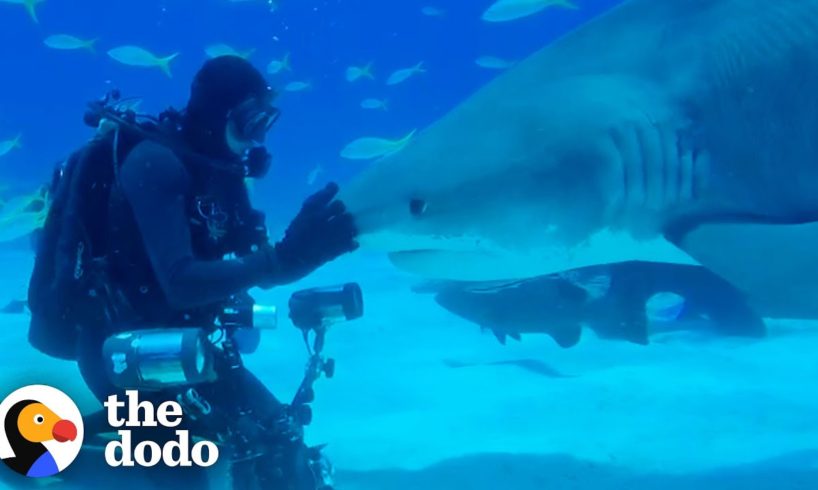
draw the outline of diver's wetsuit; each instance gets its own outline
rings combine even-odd
[[[184,310],[224,300],[231,295],[269,280],[274,273],[274,254],[264,251],[249,254],[237,260],[197,260],[191,237],[189,205],[186,198],[191,193],[192,179],[184,165],[169,149],[145,141],[132,151],[120,170],[119,179],[122,193],[132,209],[152,269],[170,307],[177,310]],[[219,175],[219,186],[225,185],[224,179],[237,179],[231,175]],[[238,187],[244,185],[239,177]],[[253,243],[263,247],[266,243]]]
[[[247,217],[252,215],[242,179],[231,183],[226,175],[214,175],[210,169],[198,173],[178,159],[169,149],[145,141],[133,149],[120,167],[118,178],[119,186],[111,192],[111,275],[114,289],[121,289],[130,302],[133,311],[114,326],[116,330],[209,324],[220,302],[253,286],[276,283],[276,271],[275,255],[266,241],[266,231],[257,216],[255,223]],[[281,405],[256,377],[242,367],[228,379],[196,388],[213,407],[214,412],[232,407],[240,400],[260,416],[275,417]],[[89,387],[101,402],[114,393],[122,395],[122,391],[112,385],[105,374],[102,353],[103,340],[111,333],[88,328],[81,331],[78,360],[81,373]],[[163,485],[178,478],[188,487],[200,490],[206,483],[206,475],[172,468],[168,471],[157,470]],[[140,398],[161,402],[174,399],[177,391],[140,392]],[[159,440],[175,437],[171,431],[163,434],[141,432],[133,437]],[[201,211],[203,195],[209,210],[202,216],[192,216],[192,208]],[[232,252],[243,256],[222,261],[223,254]],[[217,216],[216,225],[207,221]],[[224,188],[233,191],[218,195]]]

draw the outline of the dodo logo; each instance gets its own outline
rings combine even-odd
[[[83,425],[79,409],[67,395],[55,388],[43,385],[31,385],[19,389],[10,394],[0,405],[0,419],[2,423],[0,434],[0,456],[8,467],[21,474],[31,477],[46,477],[54,475],[62,471],[72,463],[80,451],[83,435]]]

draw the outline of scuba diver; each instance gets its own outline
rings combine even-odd
[[[272,104],[275,95],[259,71],[239,56],[222,56],[207,61],[193,79],[189,101],[183,111],[168,110],[156,119],[143,123],[131,112],[109,111],[109,99],[95,105],[85,121],[98,129],[96,137],[55,171],[51,209],[38,246],[37,257],[29,288],[29,306],[33,314],[28,338],[35,347],[53,356],[76,360],[86,384],[101,402],[111,394],[124,395],[107,377],[102,345],[109,336],[126,330],[211,325],[229,302],[253,287],[269,288],[298,281],[326,263],[357,248],[355,223],[342,202],[335,199],[338,187],[332,183],[306,200],[280,240],[270,244],[263,214],[251,207],[245,179],[263,177],[271,160],[262,143],[280,114]],[[260,430],[281,418],[284,406],[242,365],[225,378],[198,386],[191,407],[208,405],[207,416],[191,417],[192,433],[204,435]],[[295,482],[309,463],[303,454],[277,454],[283,465],[263,488],[327,488]],[[208,486],[204,471],[152,468],[157,484],[166,489],[176,481],[202,489]],[[140,398],[155,401],[180,400],[178,389],[140,392]],[[134,434],[155,441],[174,437],[171,432]],[[253,420],[235,420],[238,404],[241,414],[253,412]],[[309,447],[282,444],[294,451],[308,452]]]

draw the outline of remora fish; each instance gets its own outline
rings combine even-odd
[[[764,337],[766,329],[761,317],[748,306],[743,296],[725,281],[702,267],[642,262],[590,267],[565,274],[557,274],[510,282],[488,283],[444,281],[421,287],[419,292],[433,292],[439,305],[493,333],[502,344],[509,337],[520,340],[522,334],[548,334],[561,347],[572,347],[580,341],[584,324],[600,338],[647,344],[652,334],[683,330],[718,336]],[[674,293],[685,299],[683,312],[671,321],[656,322],[649,313],[648,303],[651,298],[660,293]],[[607,277],[607,287],[597,295],[587,284],[596,282],[599,277]]]
[[[785,315],[794,309],[818,312],[812,292],[818,289],[818,275],[802,272],[818,269],[818,143],[818,0],[631,0],[586,24],[512,68],[414,138],[402,151],[371,167],[339,196],[356,216],[363,245],[387,250],[398,267],[429,277],[474,280],[525,278],[595,265],[638,260],[704,265],[749,295],[751,304]]]

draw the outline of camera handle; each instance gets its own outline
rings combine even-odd
[[[323,375],[330,379],[334,376],[335,360],[322,356],[328,325],[323,324],[309,328],[302,328],[302,334],[309,357],[301,383],[281,420],[277,420],[272,427],[265,427],[261,424],[253,423],[253,410],[244,403],[247,393],[240,376],[233,377],[232,374],[243,367],[243,361],[237,345],[231,336],[235,328],[222,328],[223,335],[220,341],[220,378],[234,378],[227,385],[231,390],[230,398],[236,402],[229,417],[234,421],[239,421],[236,427],[228,427],[228,432],[224,437],[233,448],[235,461],[259,456],[255,453],[253,441],[262,436],[266,430],[289,433],[291,438],[298,439],[303,432],[303,427],[310,424],[312,420],[312,411],[310,404],[315,398],[313,385]],[[195,412],[202,417],[210,415],[209,403],[200,397],[193,387],[176,399]],[[311,331],[315,336],[310,343]],[[202,410],[203,405],[208,408]]]
[[[333,378],[335,367],[335,361],[331,358],[326,358],[322,355],[326,334],[329,326],[323,324],[310,328],[302,328],[302,334],[309,358],[302,381],[291,402],[292,409],[299,412],[306,426],[312,418],[308,404],[312,402],[315,396],[313,386],[323,373],[327,378]],[[314,337],[312,345],[310,345],[310,331],[314,331]]]
[[[273,421],[262,421],[257,418],[252,407],[247,401],[248,393],[243,375],[238,374],[244,366],[240,351],[233,338],[234,327],[221,328],[222,335],[217,341],[219,345],[217,376],[227,391],[227,398],[234,401],[228,412],[213,410],[210,401],[201,395],[194,385],[185,389],[175,397],[189,417],[195,420],[201,420],[207,425],[218,427],[218,440],[230,447],[230,459],[234,462],[252,459],[263,455],[259,443],[272,428],[267,425]]]
[[[223,328],[223,336],[220,340],[221,350],[220,376],[233,378],[230,383],[231,397],[236,403],[227,417],[231,423],[225,424],[227,430],[218,438],[230,448],[230,473],[234,490],[254,489],[259,482],[282,484],[287,471],[278,466],[285,454],[279,452],[284,446],[269,444],[270,437],[282,437],[291,444],[303,445],[303,428],[311,422],[312,412],[310,405],[314,398],[313,384],[324,374],[330,379],[334,373],[334,359],[325,359],[322,355],[329,324],[323,322],[319,325],[301,329],[309,358],[302,381],[290,405],[284,405],[281,415],[274,420],[259,421],[251,408],[245,403],[247,392],[240,376],[232,376],[244,366],[241,354],[232,336],[234,328]],[[331,464],[321,453],[323,446],[306,447],[308,460],[306,464],[316,488],[327,489],[331,488],[334,470]],[[190,388],[179,400],[187,396],[187,407],[197,409],[205,417],[213,415],[208,402],[200,397],[194,388]],[[311,346],[310,342],[310,332],[315,333]]]

